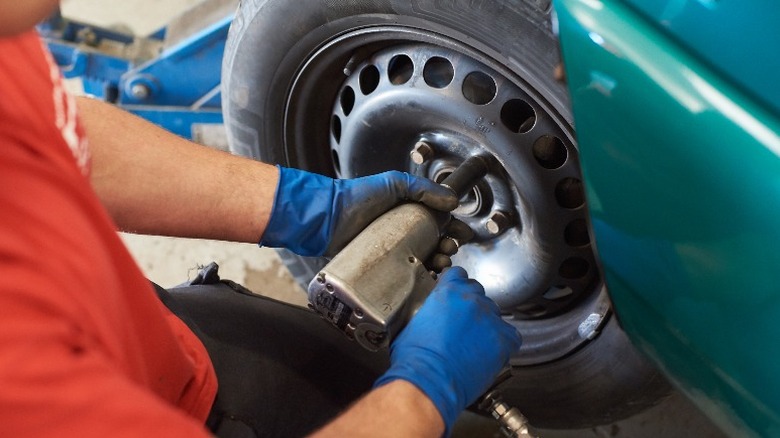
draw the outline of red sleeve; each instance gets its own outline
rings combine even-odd
[[[81,140],[74,107],[67,100],[34,32],[14,38],[0,39],[0,231],[0,437],[66,436],[71,437],[138,437],[147,436],[188,437],[209,436],[203,424],[216,392],[216,381],[208,356],[196,337],[161,304],[117,236],[113,224],[92,190],[85,175],[86,143]]]
[[[5,144],[0,166],[0,276],[0,436],[29,437],[56,435],[79,437],[133,437],[146,436],[187,437],[208,436],[203,425],[147,389],[119,364],[124,354],[120,346],[112,345],[101,331],[99,316],[93,316],[95,300],[86,291],[112,287],[110,275],[92,272],[113,269],[107,266],[83,264],[96,237],[89,232],[91,219],[83,217],[78,198],[68,194],[76,187],[69,186],[66,179],[36,162],[38,157]]]

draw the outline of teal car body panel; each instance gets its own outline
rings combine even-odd
[[[758,78],[754,89],[736,80],[721,67],[656,22],[651,12],[637,9],[639,1],[559,0],[555,1],[563,58],[570,92],[593,229],[605,279],[620,322],[638,346],[650,356],[691,399],[728,433],[737,436],[780,436],[780,266],[780,118],[772,96],[755,97],[762,88]],[[687,3],[708,4],[702,0]]]
[[[777,48],[780,43],[780,5],[774,0],[662,0],[624,0],[690,52],[733,84],[741,88],[754,99],[767,105],[775,112],[780,111],[780,57],[777,53]]]

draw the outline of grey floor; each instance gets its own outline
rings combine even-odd
[[[279,299],[302,305],[306,303],[303,293],[288,274],[273,250],[259,248],[254,245],[147,236],[123,235],[124,239],[140,266],[150,279],[163,286],[173,286],[193,277],[200,266],[216,261],[220,264],[222,275],[244,284],[253,291]],[[687,414],[689,402],[679,395],[674,395],[669,400],[635,417],[618,423],[590,429],[567,431],[538,431],[540,436],[551,438],[610,437],[687,437],[716,438],[723,436],[705,417],[695,412]],[[119,25],[140,34],[146,34],[158,28],[186,8],[198,4],[201,0],[64,0],[62,7],[64,15],[99,25]],[[460,422],[455,437],[501,437],[489,421],[469,416]]]

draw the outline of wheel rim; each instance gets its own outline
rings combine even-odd
[[[357,29],[332,40],[309,58],[292,85],[286,116],[286,146],[290,162],[305,166],[306,159],[329,164],[329,168],[306,166],[347,179],[395,168],[439,181],[470,155],[494,156],[489,173],[465,199],[453,215],[472,226],[478,238],[463,246],[453,260],[484,285],[487,293],[498,304],[507,319],[523,333],[525,344],[513,362],[520,365],[536,364],[562,357],[593,337],[610,312],[588,236],[587,216],[576,150],[569,127],[525,80],[515,75],[485,55],[458,42],[419,29],[383,26]]]

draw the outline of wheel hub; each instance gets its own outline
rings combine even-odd
[[[344,74],[346,78],[336,90],[329,123],[330,151],[333,172],[339,177],[352,178],[397,169],[439,181],[471,155],[492,155],[490,171],[462,201],[454,216],[472,226],[477,239],[462,246],[452,262],[463,267],[485,287],[487,295],[497,303],[507,319],[524,334],[522,353],[513,360],[517,365],[541,363],[559,358],[589,339],[607,319],[609,309],[588,235],[587,216],[577,154],[569,129],[530,86],[495,62],[458,43],[404,28],[369,28],[342,35],[313,55],[298,76],[305,79],[316,72]],[[296,84],[311,88],[308,82],[295,80],[291,96],[305,96]],[[353,48],[348,63],[337,65],[348,46]],[[372,41],[370,49],[359,44],[368,37]],[[294,119],[292,126],[302,126],[302,120]]]
[[[587,240],[587,231],[570,224],[584,219],[584,199],[577,175],[576,151],[559,129],[521,88],[478,61],[443,48],[420,44],[406,44],[382,50],[355,68],[342,87],[333,111],[331,145],[334,166],[342,177],[353,177],[380,172],[389,166],[440,181],[467,157],[478,154],[489,154],[496,158],[488,174],[463,201],[454,215],[471,226],[477,235],[476,241],[462,247],[454,262],[467,268],[485,287],[487,293],[505,311],[521,318],[536,318],[553,314],[563,309],[592,285],[596,270],[591,252],[570,244]],[[524,163],[519,169],[503,165],[509,160]],[[566,240],[567,226],[576,237]],[[557,190],[563,194],[561,200],[552,195]],[[415,144],[414,159],[409,155]]]

